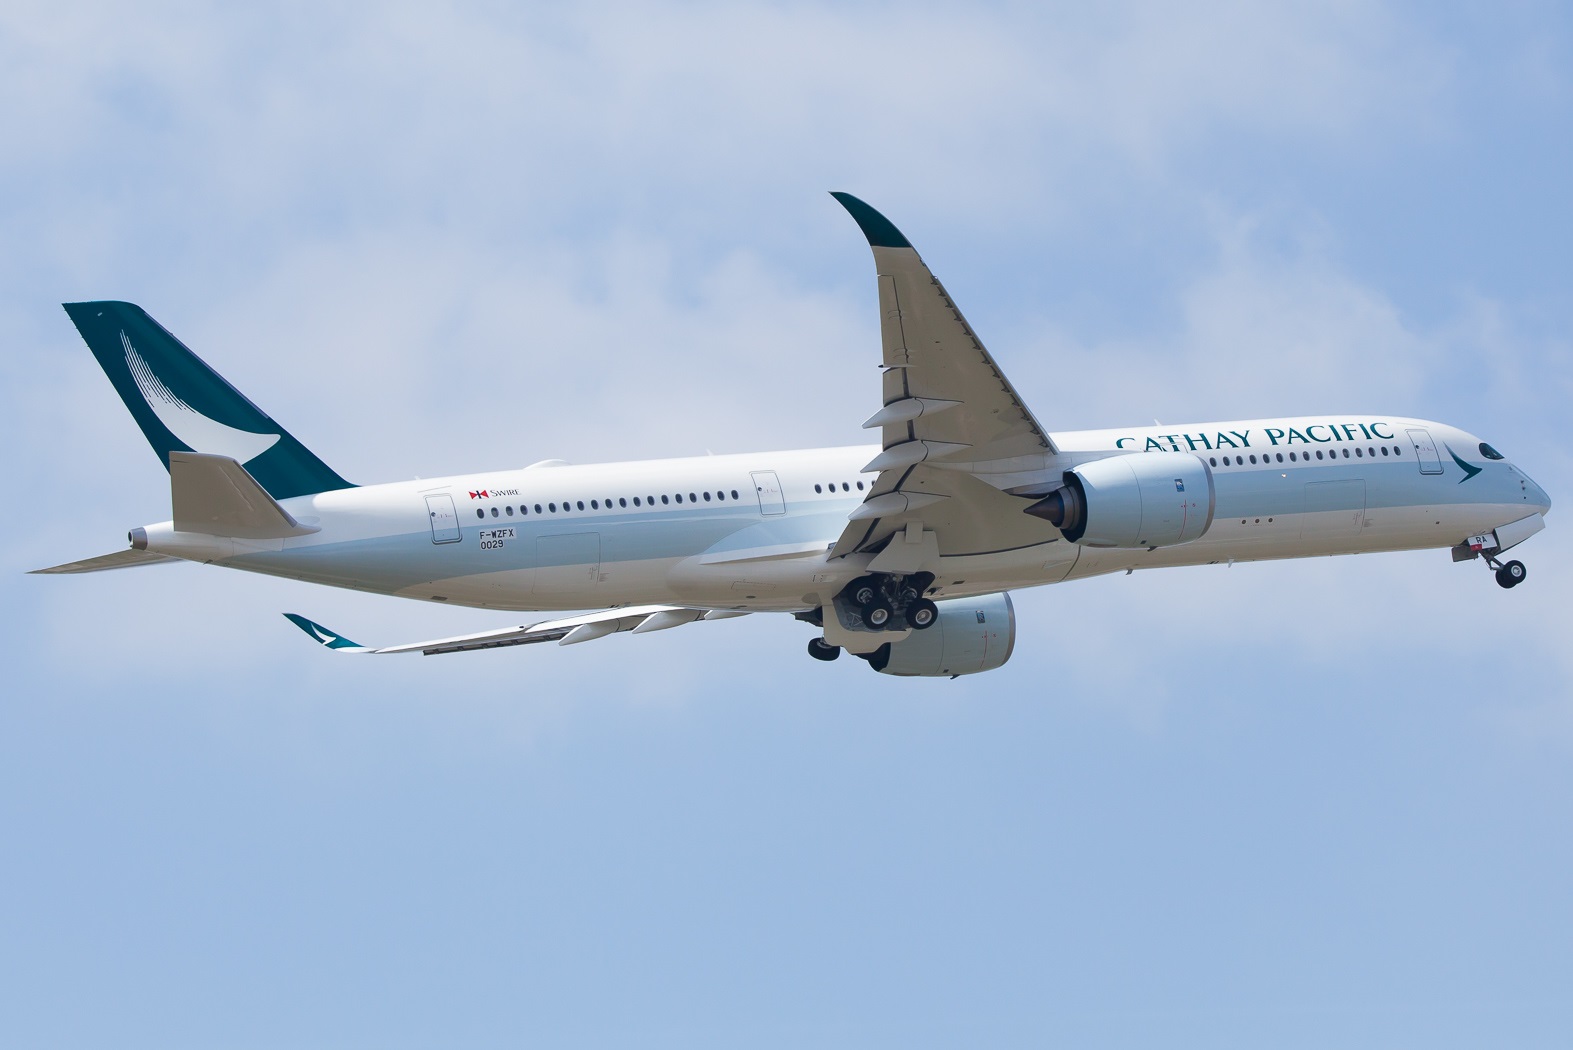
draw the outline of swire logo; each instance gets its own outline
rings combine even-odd
[[[477,491],[471,490],[469,493],[471,499],[482,499],[489,498],[488,490],[483,490]]]
[[[516,488],[496,488],[492,489],[469,490],[470,499],[490,499],[505,496],[518,496],[520,491]]]

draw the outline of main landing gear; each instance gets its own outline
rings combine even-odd
[[[932,626],[938,618],[937,605],[922,594],[933,582],[933,573],[919,573],[908,576],[885,574],[869,574],[853,580],[841,594],[858,610],[864,626],[875,631],[911,629],[922,630]]]

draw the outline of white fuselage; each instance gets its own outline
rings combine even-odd
[[[549,465],[331,491],[282,501],[286,510],[315,533],[283,539],[245,540],[176,532],[170,522],[146,528],[148,549],[180,557],[341,587],[469,606],[513,610],[583,609],[657,603],[792,612],[822,606],[870,564],[870,554],[831,559],[827,554],[868,492],[864,466],[881,450],[876,446],[849,447],[577,466]],[[1545,492],[1507,460],[1487,458],[1477,438],[1443,424],[1388,416],[1333,416],[1053,434],[1059,456],[1045,456],[1041,471],[1045,480],[1080,462],[1122,452],[1173,451],[1196,453],[1212,471],[1216,496],[1211,527],[1194,542],[1153,549],[1099,549],[1068,542],[1045,521],[1040,541],[994,552],[949,549],[942,535],[934,598],[957,597],[1052,583],[1122,570],[1450,546],[1550,508]]]

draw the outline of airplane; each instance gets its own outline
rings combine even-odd
[[[1482,560],[1506,589],[1524,582],[1525,566],[1501,556],[1542,529],[1550,497],[1492,445],[1451,425],[1402,416],[1336,414],[1053,433],[1039,421],[906,237],[882,213],[850,194],[834,193],[873,249],[881,326],[882,400],[863,428],[879,432],[874,445],[573,466],[552,458],[521,468],[372,485],[350,484],[230,385],[138,306],[114,301],[67,303],[64,308],[170,474],[172,518],[130,530],[129,549],[36,572],[78,573],[183,560],[424,601],[506,611],[597,611],[412,644],[367,647],[295,613],[284,615],[320,645],[341,653],[450,653],[553,641],[564,645],[755,613],[782,613],[815,628],[807,652],[823,662],[851,652],[885,675],[955,677],[999,668],[1012,656],[1017,628],[1010,590],[1139,569],[1422,549],[1450,549],[1454,561]]]

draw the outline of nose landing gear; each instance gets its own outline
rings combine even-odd
[[[1523,582],[1527,575],[1527,571],[1522,562],[1515,560],[1500,564],[1495,567],[1495,577],[1499,585],[1506,589],[1510,589]]]
[[[1504,589],[1514,588],[1527,578],[1527,570],[1522,562],[1515,560],[1501,562],[1498,557],[1506,551],[1494,532],[1472,537],[1451,549],[1452,557],[1455,562],[1465,561],[1481,558],[1493,570],[1497,583]],[[1506,547],[1516,546],[1516,543],[1508,543]]]

